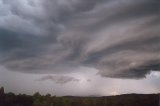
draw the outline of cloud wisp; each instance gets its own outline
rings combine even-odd
[[[46,75],[48,76],[45,76],[41,78],[36,80],[37,81],[45,81],[49,80],[54,82],[58,84],[65,84],[71,82],[78,82],[81,80],[70,76],[59,76],[53,75],[55,76],[51,75]]]
[[[56,74],[59,73],[63,74],[68,73],[72,73],[74,69],[82,66],[94,68],[99,70],[98,74],[104,77],[123,78],[144,78],[152,70],[159,71],[160,69],[160,21],[160,2],[157,0],[102,0],[36,0],[33,1],[29,0],[0,0],[0,64],[8,69],[12,71],[17,71],[27,73],[43,73],[48,74],[52,73]],[[65,83],[65,81],[58,81],[62,77],[48,76],[41,79],[51,79],[59,83]],[[74,80],[69,78],[66,82]]]

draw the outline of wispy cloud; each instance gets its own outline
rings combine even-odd
[[[71,82],[78,82],[81,80],[70,76],[63,76],[53,75],[55,76],[51,75],[46,75],[48,76],[45,76],[39,79],[36,80],[39,81],[44,81],[49,80],[54,82],[58,84],[65,84]]]

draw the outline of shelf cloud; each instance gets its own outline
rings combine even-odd
[[[33,0],[0,0],[0,64],[11,71],[17,71],[25,73],[32,73],[39,74],[43,73],[48,74],[58,74],[73,73],[73,70],[82,66],[94,68],[98,70],[98,74],[103,77],[122,78],[143,78],[153,70],[158,72],[160,69],[160,3],[158,0]],[[77,79],[66,77],[64,78],[52,76],[47,76],[39,80],[53,80],[58,83],[65,83],[71,81],[79,81]]]

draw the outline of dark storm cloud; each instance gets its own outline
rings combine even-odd
[[[152,70],[160,71],[160,42],[160,30],[160,2],[156,0],[101,0],[37,0],[33,1],[29,0],[1,0],[0,5],[1,11],[0,16],[0,58],[0,64],[11,70],[34,73],[64,73],[73,72],[74,68],[78,68],[80,66],[92,67],[99,70],[98,74],[105,77],[128,78],[142,78]]]
[[[68,20],[72,20],[72,16],[73,17],[78,14],[88,11],[92,10],[94,7],[100,3],[104,3],[102,2],[107,1],[109,0],[97,0],[99,1],[95,0],[44,0],[46,1],[42,1],[42,4],[45,8],[44,12],[45,11],[49,20],[50,18],[52,21],[56,21],[60,22],[60,23]]]
[[[80,80],[73,77],[67,76],[57,76],[47,75],[49,76],[45,76],[39,79],[36,80],[39,81],[44,81],[49,80],[54,82],[58,84],[65,84],[71,82],[79,82]]]
[[[25,59],[29,57],[33,57],[39,54],[45,50],[45,46],[49,44],[49,43],[54,40],[48,40],[48,38],[42,36],[40,37],[30,35],[25,33],[26,34],[20,33],[18,33],[16,32],[3,29],[1,29],[0,32],[1,36],[0,37],[0,45],[1,55],[5,56],[3,57],[8,57],[7,60],[8,62],[8,60],[21,59]],[[3,62],[6,61],[5,58]],[[0,59],[3,60],[3,58]],[[38,46],[41,45],[43,46]],[[30,52],[31,51],[33,52]]]

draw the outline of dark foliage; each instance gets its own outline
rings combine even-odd
[[[159,106],[159,94],[129,94],[113,96],[97,97],[79,97],[67,96],[61,97],[51,96],[50,94],[44,95],[40,95],[38,92],[31,96],[23,94],[16,95],[13,93],[4,93],[4,89],[2,86],[0,89],[0,106]]]

